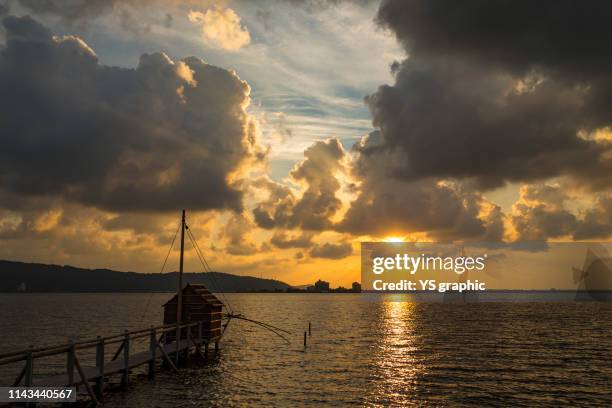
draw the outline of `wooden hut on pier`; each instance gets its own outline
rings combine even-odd
[[[222,325],[222,311],[223,303],[203,285],[199,284],[188,284],[183,287],[181,296],[182,300],[181,314],[182,318],[181,323],[202,322],[202,338],[211,339],[221,335]],[[164,325],[176,324],[177,320],[177,308],[179,296],[176,293],[168,302],[163,305],[164,309]],[[175,340],[176,335],[171,332],[167,332],[165,342],[168,343]],[[182,332],[181,337],[184,338],[187,334]],[[193,332],[192,335],[198,335]]]

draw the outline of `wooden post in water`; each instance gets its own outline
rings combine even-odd
[[[99,377],[96,380],[96,393],[99,400],[103,400],[104,379],[105,371],[104,364],[105,356],[104,343],[104,339],[97,335],[98,342],[96,346],[96,369],[97,367]]]
[[[305,330],[304,335],[304,347],[308,346],[307,345],[307,333]]]
[[[184,249],[184,243],[185,221],[185,209],[182,210],[181,229],[180,256],[179,263],[179,277],[178,281],[177,304],[177,325],[176,348],[176,365],[178,368],[180,355],[179,351],[180,334],[180,326],[182,319],[182,294],[183,282],[182,284]]]
[[[148,365],[148,376],[149,380],[153,380],[155,378],[156,356],[157,342],[155,329],[151,325],[150,336],[150,344],[149,349],[150,357],[149,355],[150,361]]]
[[[129,356],[130,342],[129,331],[125,330],[123,351],[124,357],[124,373],[122,379],[122,386],[125,390],[127,388],[129,381]]]
[[[311,336],[311,322],[309,322],[308,325],[308,335]]]

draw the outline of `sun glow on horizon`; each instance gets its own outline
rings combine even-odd
[[[395,236],[388,236],[390,237],[386,237],[382,240],[385,242],[397,243],[404,242],[404,238],[403,237]]]

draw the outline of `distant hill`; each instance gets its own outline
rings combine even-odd
[[[25,285],[26,292],[172,292],[177,290],[177,272],[152,274],[129,272],[121,272],[105,269],[86,269],[69,266],[52,265],[6,261],[0,260],[0,292],[16,292]],[[206,285],[212,292],[237,292],[285,290],[291,286],[281,281],[266,279],[262,279],[250,276],[241,276],[218,272],[208,273],[183,273],[183,283],[197,283]]]

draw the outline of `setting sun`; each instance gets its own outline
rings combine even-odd
[[[404,242],[404,238],[403,237],[395,236],[391,236],[383,239],[384,242],[390,242],[395,243]]]

